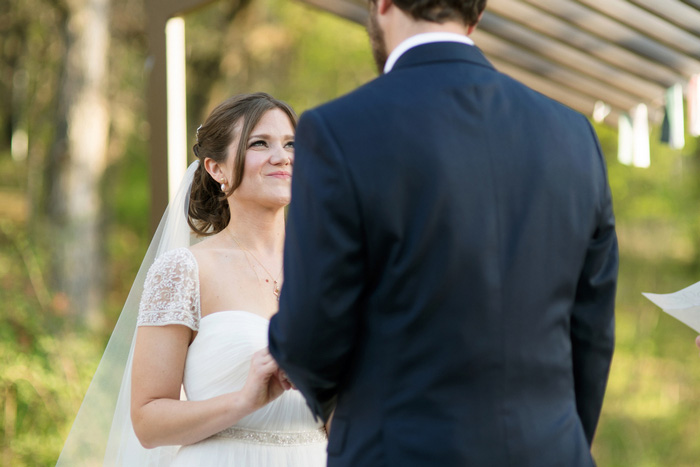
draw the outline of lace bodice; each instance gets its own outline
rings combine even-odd
[[[179,248],[167,252],[155,261],[148,271],[140,304],[137,322],[137,326],[162,326],[172,324],[181,324],[187,326],[193,330],[198,332],[201,316],[200,305],[198,268],[196,260],[191,252],[186,248]]]

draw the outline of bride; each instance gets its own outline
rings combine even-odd
[[[234,96],[215,108],[197,132],[197,141],[193,149],[198,160],[189,167],[182,192],[171,204],[155,237],[144,264],[154,257],[144,282],[135,323],[138,327],[128,356],[105,447],[98,446],[91,412],[110,407],[106,380],[113,365],[104,367],[115,341],[134,334],[121,330],[119,321],[57,465],[87,465],[97,454],[104,453],[104,465],[243,466],[325,466],[326,433],[321,421],[315,421],[302,396],[294,390],[266,349],[269,319],[276,311],[282,278],[282,254],[285,226],[284,207],[289,203],[296,115],[288,105],[263,93]],[[206,239],[194,244],[190,241],[191,233]],[[122,315],[129,311],[130,297]],[[138,276],[134,288],[138,292]]]

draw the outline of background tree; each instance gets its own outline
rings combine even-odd
[[[53,279],[57,290],[65,293],[68,299],[70,313],[82,317],[94,328],[101,323],[101,311],[103,270],[102,237],[102,204],[99,187],[107,164],[110,119],[107,101],[107,80],[110,34],[109,28],[110,0],[66,0],[64,28],[65,56],[58,94],[58,111],[56,115],[56,135],[49,155],[47,180],[49,184],[47,204],[55,254]]]

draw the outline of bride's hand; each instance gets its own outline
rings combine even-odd
[[[251,360],[251,365],[246,382],[241,392],[247,404],[254,410],[261,408],[281,395],[285,390],[277,376],[279,367],[274,359],[270,354],[267,347],[255,353]]]

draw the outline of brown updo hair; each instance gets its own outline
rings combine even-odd
[[[231,97],[220,104],[213,110],[197,132],[197,141],[193,147],[193,152],[200,162],[193,179],[188,208],[188,224],[198,236],[210,236],[222,231],[230,222],[230,212],[227,199],[242,183],[248,138],[264,114],[269,110],[280,109],[288,116],[292,126],[296,131],[297,115],[287,103],[276,99],[266,93],[260,93],[242,94]],[[204,167],[205,158],[209,158],[221,164],[227,159],[227,150],[236,136],[237,124],[240,131],[240,137],[235,156],[233,180],[227,193],[220,190],[220,183],[213,179]]]

